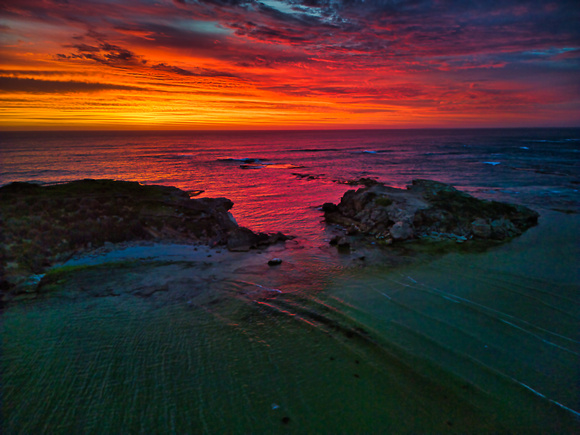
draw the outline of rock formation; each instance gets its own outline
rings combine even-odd
[[[393,242],[420,238],[453,239],[460,242],[470,239],[485,239],[502,240],[519,235],[528,228],[536,224],[539,216],[536,212],[520,205],[513,205],[494,201],[480,200],[447,184],[429,180],[413,180],[412,184],[405,189],[392,188],[379,183],[356,190],[350,190],[345,193],[338,205],[327,203],[323,205],[326,222],[337,224],[345,229],[348,234],[360,234],[380,240],[388,244]],[[339,245],[347,242],[336,239],[332,243]]]
[[[243,251],[284,240],[285,236],[280,233],[272,235],[254,233],[248,229],[239,227],[230,213],[233,202],[225,198],[207,198],[191,199],[187,193],[175,187],[144,185],[134,182],[103,180],[82,180],[64,184],[45,186],[27,183],[14,183],[0,187],[0,293],[15,285],[26,276],[41,273],[54,263],[64,260],[79,251],[96,248],[105,244],[132,241],[149,240],[193,243],[209,245],[226,245],[230,250]]]

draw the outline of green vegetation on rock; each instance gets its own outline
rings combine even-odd
[[[0,291],[4,291],[16,285],[31,274],[39,274],[56,262],[64,261],[76,252],[101,246],[108,242],[113,243],[142,240],[165,240],[211,244],[225,243],[229,231],[238,227],[227,212],[234,205],[230,200],[223,198],[190,199],[188,194],[174,187],[142,185],[136,182],[105,180],[81,180],[64,184],[45,186],[28,183],[13,183],[0,188],[0,243]]]

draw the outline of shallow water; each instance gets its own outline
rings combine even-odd
[[[304,250],[290,248],[275,253],[285,257],[284,270],[243,263],[236,271],[218,261],[216,271],[227,268],[230,278],[203,281],[198,264],[193,265],[181,295],[141,298],[124,293],[120,284],[117,296],[94,297],[89,280],[84,290],[73,287],[36,301],[23,302],[4,311],[2,318],[3,418],[7,433],[142,432],[258,433],[284,431],[300,433],[344,433],[377,432],[403,433],[464,432],[570,433],[578,429],[578,356],[580,352],[578,270],[568,267],[550,270],[540,267],[549,245],[556,262],[580,260],[580,251],[569,235],[580,227],[578,217],[555,214],[517,240],[478,253],[452,252],[442,256],[429,254],[402,266],[347,267],[328,261],[319,264],[312,256],[304,263]],[[255,285],[282,291],[270,299],[248,297],[244,290]]]
[[[263,253],[237,255],[233,260],[215,251],[202,262],[182,248],[167,248],[174,265],[143,259],[123,272],[112,265],[77,273],[72,281],[42,298],[10,305],[1,315],[2,420],[5,433],[163,433],[281,433],[572,433],[580,430],[579,364],[580,275],[579,215],[549,210],[577,208],[576,174],[556,175],[504,168],[508,165],[531,169],[534,160],[517,156],[522,145],[532,147],[537,139],[504,133],[478,138],[458,135],[396,137],[409,147],[374,154],[389,147],[379,133],[360,138],[319,135],[314,145],[298,134],[278,139],[286,152],[266,147],[205,149],[199,144],[202,160],[166,164],[176,176],[163,175],[166,183],[236,198],[235,218],[254,229],[281,229],[301,237]],[[386,255],[381,265],[366,265],[357,252],[342,255],[329,246],[317,204],[340,197],[347,187],[331,180],[371,175],[400,186],[415,177],[451,180],[481,196],[513,200],[541,209],[540,225],[508,243],[484,247],[407,245]],[[120,137],[112,135],[87,152],[94,160],[73,156],[70,144],[53,163],[39,161],[31,170],[17,160],[25,154],[43,153],[31,144],[10,152],[14,159],[3,175],[5,181],[35,173],[38,181],[58,181],[39,171],[50,166],[64,172],[55,177],[127,176],[132,168],[125,162],[106,164]],[[128,160],[143,164],[129,179],[158,183],[152,175],[160,163],[145,164],[148,160],[169,162],[168,149],[140,141],[137,148],[127,145]],[[278,168],[240,169],[238,162],[218,160],[231,157],[263,157],[270,161],[307,166],[299,170]],[[578,164],[559,151],[569,134],[559,139],[552,165],[542,163],[543,172],[558,172]],[[166,282],[169,289],[144,298],[128,290],[138,282]],[[489,151],[463,152],[465,142],[476,148],[478,143],[493,143],[502,155]],[[185,138],[164,137],[173,152],[186,149]],[[315,180],[297,179],[291,172],[326,174]],[[418,155],[429,152],[444,153],[448,156],[420,162]],[[285,260],[280,267],[268,267],[265,261],[275,255]],[[470,173],[442,171],[455,167],[473,168]],[[111,289],[103,289],[102,274],[106,272]],[[260,137],[247,134],[246,144]],[[481,163],[501,160],[500,166]],[[183,177],[188,172],[206,175]],[[504,142],[492,142],[499,135]]]

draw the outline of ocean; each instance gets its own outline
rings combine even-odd
[[[284,259],[282,274],[249,267],[240,269],[237,278],[208,288],[223,296],[210,306],[193,310],[181,302],[158,305],[133,298],[69,298],[57,295],[7,306],[2,315],[2,407],[5,433],[166,433],[445,433],[569,433],[580,430],[579,244],[580,224],[580,129],[441,130],[106,132],[4,132],[0,134],[0,186],[15,181],[54,183],[87,178],[126,180],[175,186],[188,191],[202,191],[198,197],[227,197],[234,202],[232,213],[238,223],[255,231],[286,233],[297,237],[273,253]],[[460,246],[392,248],[384,264],[368,266],[328,246],[329,233],[320,208],[325,201],[337,203],[347,190],[359,187],[347,183],[365,177],[399,188],[418,178],[447,182],[477,197],[525,205],[540,212],[540,224],[507,243],[475,248]],[[280,290],[280,296],[270,302],[260,303],[237,296],[236,289],[248,282]]]

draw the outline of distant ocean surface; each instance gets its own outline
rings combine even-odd
[[[5,132],[0,134],[0,185],[15,181],[50,183],[87,178],[106,178],[176,186],[185,190],[204,190],[203,196],[213,197],[224,196],[234,201],[233,213],[240,223],[254,230],[279,231],[312,235],[317,232],[315,215],[308,210],[330,200],[336,202],[348,188],[337,183],[369,176],[394,187],[403,187],[415,178],[425,178],[450,183],[477,196],[525,204],[531,207],[577,209],[580,202],[580,129],[525,129],[521,130],[406,130],[230,132]],[[239,167],[253,160],[257,160],[243,169]]]
[[[174,186],[209,197],[226,197],[234,201],[232,212],[238,223],[257,231],[280,231],[297,237],[281,255],[288,272],[276,285],[283,293],[268,306],[230,297],[204,311],[178,305],[153,308],[145,302],[114,305],[109,298],[71,300],[56,297],[11,307],[1,314],[4,417],[6,433],[52,431],[64,433],[84,429],[88,432],[267,433],[443,433],[571,433],[580,429],[580,274],[580,129],[470,129],[462,130],[423,130],[204,132],[0,132],[0,186],[15,181],[54,183],[86,178],[126,180]],[[464,247],[431,253],[420,260],[367,267],[344,258],[330,248],[320,206],[325,202],[337,202],[348,189],[359,188],[344,183],[363,177],[373,178],[397,188],[419,178],[443,181],[477,197],[526,205],[540,212],[540,224],[513,240],[478,252]],[[346,328],[363,331],[369,338],[358,343],[338,333]],[[249,275],[239,278],[272,287],[271,277]],[[396,252],[400,257],[419,255],[404,249]]]

